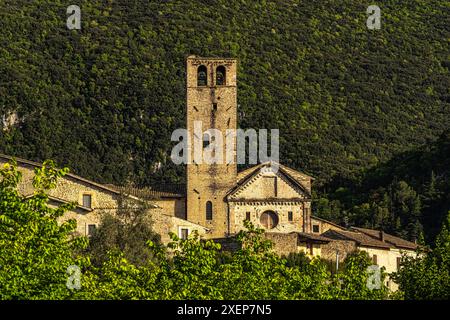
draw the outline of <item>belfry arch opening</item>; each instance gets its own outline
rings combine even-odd
[[[207,86],[207,70],[206,66],[202,65],[200,65],[197,70],[197,86]]]
[[[220,86],[222,85],[226,85],[226,70],[224,66],[218,66],[216,70],[216,85]]]

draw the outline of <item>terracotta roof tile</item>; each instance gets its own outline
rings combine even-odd
[[[274,163],[279,166],[279,170],[289,179],[295,184],[299,186],[305,193],[309,197],[311,197],[310,190],[304,183],[309,180],[313,180],[314,178],[300,172],[277,163]],[[238,173],[237,178],[237,183],[235,187],[231,190],[229,194],[230,194],[236,190],[242,185],[246,183],[251,177],[255,175],[264,167],[268,167],[270,164],[270,162],[265,162],[252,167]]]
[[[411,249],[415,250],[417,248],[417,244],[414,243],[401,238],[385,233],[384,232],[383,238],[384,236],[384,241],[393,245],[396,247],[402,248]],[[369,229],[356,227],[351,228],[369,236],[375,239],[381,240],[380,239],[380,231],[378,230]]]
[[[277,163],[279,167],[294,178],[299,182],[310,179],[314,181],[314,178],[299,171],[295,170],[283,165]],[[248,176],[252,175],[255,171],[260,169],[265,166],[266,166],[270,163],[269,162],[265,162],[249,168],[239,172],[237,175],[237,182],[240,183],[245,180]]]
[[[325,242],[327,243],[331,241],[329,238],[323,236],[310,233],[299,232],[295,232],[298,236],[299,240],[310,240],[320,242]]]
[[[107,191],[117,194],[120,193],[115,189],[110,187],[104,184],[102,184],[92,181],[71,173],[68,173],[64,176],[67,178],[71,178],[101,189]],[[15,160],[18,164],[31,166],[34,167],[42,167],[43,164],[41,163],[36,162],[16,157],[0,154],[0,160],[2,160],[6,162],[10,162],[11,160]]]
[[[360,232],[351,231],[335,230],[329,230],[321,235],[327,238],[337,240],[348,240],[355,241],[358,245],[372,247],[381,248],[386,249],[395,248],[395,246],[386,242],[383,242],[365,234]]]
[[[311,216],[312,219],[320,221],[331,225],[335,227],[345,231],[346,228],[343,227],[337,224],[325,219],[315,216]]]
[[[114,186],[114,188],[123,193],[137,197],[137,198],[151,200],[163,198],[179,198],[185,196],[185,184],[162,184],[157,186],[146,187],[138,188],[140,187],[120,186]]]

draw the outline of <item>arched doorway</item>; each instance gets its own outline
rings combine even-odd
[[[260,218],[260,222],[262,226],[266,229],[271,229],[275,228],[278,224],[279,221],[278,216],[274,211],[267,211],[263,212]]]

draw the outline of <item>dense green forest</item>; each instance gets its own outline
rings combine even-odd
[[[169,138],[174,129],[184,127],[185,109],[185,58],[189,55],[237,57],[239,61],[238,85],[239,125],[244,128],[280,128],[280,162],[316,177],[318,214],[343,223],[382,227],[392,232],[406,232],[408,238],[418,238],[424,227],[426,238],[433,238],[449,208],[448,169],[448,149],[444,131],[450,127],[449,26],[450,6],[447,0],[430,0],[379,1],[382,19],[381,30],[367,30],[367,8],[373,1],[228,0],[158,1],[128,0],[75,0],[81,8],[82,30],[68,30],[66,9],[74,1],[24,0],[2,0],[0,4],[0,113],[3,117],[0,139],[0,152],[38,161],[53,159],[77,174],[104,183],[147,185],[156,182],[183,182],[184,167],[172,165],[168,156],[173,145]],[[157,162],[163,163],[161,169],[154,169]],[[441,144],[443,153],[435,154]]]
[[[436,140],[413,151],[404,152],[397,155],[387,162],[361,172],[357,179],[346,181],[332,181],[315,196],[315,213],[323,217],[347,225],[365,226],[371,228],[380,228],[384,230],[411,240],[424,240],[428,243],[432,243],[440,229],[443,221],[450,210],[450,130],[444,133]]]

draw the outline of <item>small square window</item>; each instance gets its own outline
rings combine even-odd
[[[315,233],[319,233],[320,231],[319,225],[313,225],[313,232]]]
[[[89,224],[88,227],[88,236],[92,236],[95,232],[97,228],[98,227],[94,224]]]
[[[92,196],[89,194],[83,194],[82,201],[82,203],[83,207],[90,208],[92,208]]]
[[[290,211],[288,213],[288,219],[289,221],[293,221],[293,213],[294,212]]]
[[[187,238],[188,240],[189,230],[186,228],[181,228],[180,231],[180,239],[186,240]]]
[[[250,212],[246,212],[246,216],[245,220],[250,221]]]

